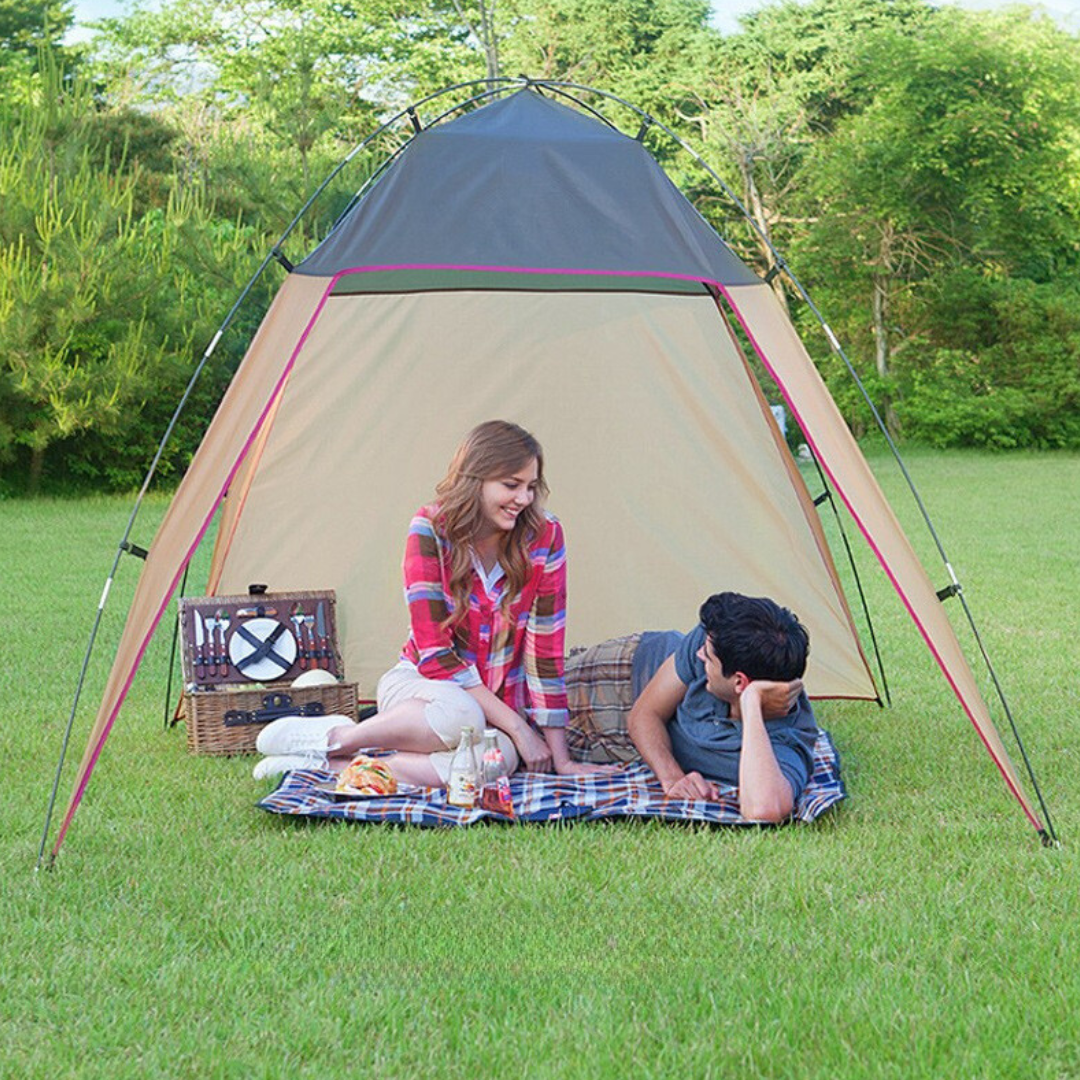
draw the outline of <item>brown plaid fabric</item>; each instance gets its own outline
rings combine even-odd
[[[642,634],[635,634],[604,642],[585,649],[572,651],[565,664],[565,677],[570,716],[566,739],[571,755],[575,760],[596,763],[628,763],[641,760],[627,732],[627,719],[632,703],[632,661]]]

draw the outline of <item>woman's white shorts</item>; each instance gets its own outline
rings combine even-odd
[[[483,729],[487,726],[481,706],[463,687],[451,680],[431,680],[421,675],[415,665],[406,660],[402,660],[379,679],[376,692],[377,709],[380,714],[403,701],[417,699],[425,702],[424,718],[448,749],[430,754],[428,758],[445,785],[448,780],[450,763],[459,742],[462,728],[467,725],[473,727],[476,739],[478,766]],[[498,729],[497,739],[509,773],[516,771],[519,759],[515,746],[509,736]]]

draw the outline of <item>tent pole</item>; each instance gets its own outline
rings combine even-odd
[[[826,477],[816,456],[811,449],[811,456],[823,489],[831,508],[849,561],[867,626],[878,669],[882,682],[882,689],[885,699],[883,704],[879,698],[879,704],[891,706],[891,696],[884,666],[868,604],[845,527]]]
[[[46,813],[37,865],[40,870],[51,825],[59,782],[65,762],[74,721],[104,610],[122,554],[130,549],[130,538],[140,509],[165,448],[192,393],[199,377],[238,310],[273,258],[272,254],[268,254],[246,286],[206,348],[189,381],[155,453],[133,507],[102,593],[90,635],[63,740],[55,778]]]
[[[393,115],[371,134],[353,147],[330,172],[299,210],[285,230],[275,246],[275,250],[279,250],[314,203],[357,154],[368,146],[401,120],[406,119],[424,104],[459,90],[485,86],[485,91],[458,103],[438,116],[426,125],[426,130],[449,115],[479,100],[505,92],[515,87],[520,88],[529,84],[530,80],[522,78],[500,78],[469,81],[452,85],[411,103]],[[414,130],[410,138],[379,166],[374,175],[381,173],[390,163],[419,133]],[[338,217],[331,231],[338,226],[345,214]],[[359,196],[360,192],[350,201],[349,210]],[[372,177],[361,187],[361,192],[371,181]]]
[[[37,871],[42,867],[61,777],[69,746],[74,723],[106,603],[123,553],[130,550],[130,538],[140,509],[164,451],[199,378],[222,337],[234,320],[238,311],[271,262],[281,256],[281,247],[318,197],[349,162],[374,139],[408,112],[402,110],[350,151],[320,185],[297,214],[247,283],[204,351],[164,432],[137,496],[104,586],[89,637],[60,752],[46,813],[36,866]],[[489,88],[485,93],[469,100],[476,100],[528,82],[521,79],[477,80],[445,88],[413,104],[412,108],[456,90],[483,84]],[[55,861],[55,851],[47,863],[50,868]],[[495,89],[490,89],[492,83],[498,84]]]
[[[41,870],[60,782],[79,701],[84,685],[95,642],[102,619],[105,606],[124,550],[123,546],[118,546],[116,554],[103,588],[85,652],[69,717],[65,728],[59,760],[56,769],[47,809],[35,870]],[[51,868],[54,859],[50,858],[47,868]]]
[[[1057,845],[1059,840],[1048,809],[1012,713],[978,629],[962,589],[958,588],[955,594],[959,599],[964,612],[1003,708],[1019,750],[1027,772],[1046,822],[1048,836],[1044,836],[1044,843]]]
[[[415,131],[382,161],[350,199],[347,205],[338,216],[330,230],[332,233],[350,213],[366,192],[409,146],[420,132]],[[476,102],[501,93],[521,84],[522,80],[503,80],[511,83],[466,99],[440,114],[421,130],[426,130],[455,112]],[[364,141],[366,145],[373,138],[386,131],[402,117],[439,95],[432,95],[413,104],[381,126],[373,136]],[[441,93],[474,85],[470,82],[449,88]],[[339,165],[330,179],[340,171]],[[492,80],[481,80],[486,83]]]
[[[163,726],[166,731],[176,723],[179,715],[179,708],[176,713],[172,713],[171,704],[172,685],[175,672],[177,651],[179,635],[179,619],[174,623],[171,646],[165,696]],[[180,586],[180,594],[184,596],[190,569],[190,559],[185,567]]]
[[[591,93],[622,105],[661,130],[699,164],[716,183],[753,229],[774,260],[773,274],[783,271],[821,326],[834,352],[841,360],[866,403],[898,466],[938,551],[953,586],[951,593],[959,596],[969,625],[975,637],[999,699],[1007,717],[1041,808],[1046,817],[1047,827],[1043,834],[1052,843],[1060,842],[1050,820],[1047,808],[1003,690],[997,677],[957,578],[927,509],[898,449],[869,393],[832,329],[828,324],[805,288],[772,242],[733,191],[702,157],[668,126],[615,94],[574,83],[543,82],[546,87],[557,92],[563,92],[560,88]]]

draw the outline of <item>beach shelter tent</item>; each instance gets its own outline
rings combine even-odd
[[[874,699],[878,697],[811,498],[739,344],[748,340],[892,582],[1012,792],[1036,829],[1043,830],[1004,748],[940,601],[772,289],[741,262],[690,205],[638,140],[529,86],[421,131],[311,254],[292,270],[262,322],[151,545],[55,847],[59,848],[154,629],[165,616],[186,565],[224,502],[212,563],[210,592],[241,593],[255,580],[277,589],[335,588],[346,670],[370,696],[379,673],[394,662],[407,628],[399,569],[406,528],[467,428],[492,416],[511,419],[534,431],[545,445],[552,508],[565,526],[569,556],[569,647],[647,628],[689,627],[704,596],[724,588],[773,597],[794,610],[811,630],[812,652],[806,681],[811,695]]]

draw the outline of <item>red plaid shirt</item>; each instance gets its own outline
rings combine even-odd
[[[450,544],[436,529],[437,505],[421,507],[410,526],[403,565],[406,598],[412,627],[401,656],[415,664],[424,678],[451,679],[466,688],[484,684],[509,706],[538,726],[563,727],[569,719],[564,678],[564,653],[566,586],[565,548],[561,526],[555,517],[545,513],[545,525],[530,545],[532,575],[505,615],[500,606],[507,579],[500,579],[490,597],[475,571],[465,619],[446,630],[439,626],[454,608],[450,590]]]

